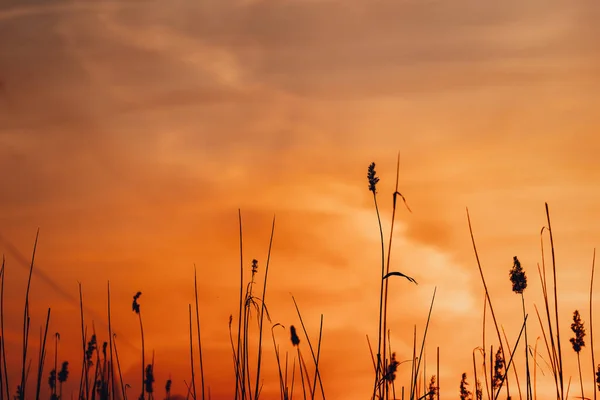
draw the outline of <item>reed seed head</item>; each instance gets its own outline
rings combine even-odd
[[[254,276],[257,272],[258,268],[258,261],[255,259],[253,259],[252,262],[252,278],[254,278]]]
[[[88,363],[89,367],[93,365],[93,361],[92,360],[93,354],[97,347],[97,341],[96,336],[94,333],[88,343],[88,346],[86,352],[86,359]]]
[[[148,393],[153,393],[153,384],[155,380],[153,373],[153,368],[152,364],[148,364],[146,368],[145,373],[146,378],[144,381],[145,387],[145,391]]]
[[[368,173],[367,175],[369,186],[369,191],[373,192],[374,194],[378,193],[376,191],[376,186],[379,181],[379,179],[376,175],[375,167],[375,163],[373,162],[369,165],[368,169]]]
[[[48,381],[50,389],[53,390],[56,386],[57,377],[56,376],[56,370],[52,369],[50,373],[49,379]]]
[[[386,372],[383,378],[385,381],[392,382],[395,380],[396,376],[397,369],[399,365],[399,363],[396,359],[396,353],[394,352],[391,357],[390,363],[388,364],[386,368]]]
[[[471,392],[468,388],[467,375],[466,373],[463,373],[461,377],[460,388],[460,398],[461,400],[465,400],[469,399],[472,393]]]
[[[504,371],[505,361],[502,352],[501,348],[499,348],[495,356],[494,370],[493,381],[493,389],[499,388],[501,384],[504,376]]]
[[[512,283],[512,291],[518,294],[522,294],[525,289],[526,289],[527,285],[527,278],[525,273],[517,256],[513,256],[513,266],[509,273],[510,279]]]
[[[68,365],[69,365],[68,361],[64,361],[62,364],[62,366],[60,371],[58,374],[58,381],[61,383],[63,383],[67,381],[69,372],[68,369]]]
[[[600,364],[598,364],[596,374],[596,378],[595,382],[597,386],[599,392],[600,390]]]
[[[571,325],[571,329],[574,333],[576,337],[570,338],[573,349],[578,354],[585,345],[584,339],[585,335],[585,329],[578,310],[575,310],[573,316],[573,322]]]
[[[142,292],[138,291],[133,297],[132,310],[137,314],[141,313],[140,312],[140,305],[138,302],[139,297],[142,295]]]
[[[297,334],[296,329],[293,325],[290,326],[291,340],[293,346],[298,346],[300,342],[300,340]]]
[[[430,400],[434,400],[434,398],[437,392],[438,388],[436,384],[436,376],[432,375],[429,383],[427,395],[427,399]]]

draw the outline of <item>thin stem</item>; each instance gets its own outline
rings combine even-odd
[[[3,367],[4,377],[4,382],[6,390],[6,399],[10,400],[10,389],[9,385],[7,367],[6,356],[5,347],[6,349],[4,326],[4,284],[6,276],[5,262],[5,258],[3,254],[2,260],[1,277],[2,279],[0,285],[0,335],[2,339],[2,346],[1,351]]]
[[[525,330],[524,332],[525,338],[525,342],[526,376],[526,396],[527,400],[531,400],[532,395],[531,390],[530,374],[529,361],[528,337],[527,334],[527,326],[525,326]],[[524,296],[523,292],[521,293],[522,305],[523,317],[525,317],[526,313]],[[515,370],[515,374],[517,377],[517,385],[518,383],[518,375],[516,375],[516,368]],[[519,393],[520,395],[520,388]]]
[[[49,326],[51,310],[52,309],[48,308],[47,317],[45,326],[45,330],[42,344],[40,350],[40,358],[39,362],[38,371],[36,391],[36,400],[39,400],[40,393],[41,387],[41,383],[43,374],[44,360],[45,362],[46,345],[47,335]]]
[[[379,311],[378,341],[377,362],[377,367],[372,400],[375,400],[378,387],[379,387],[379,397],[382,397],[381,388],[378,384],[380,380],[380,375],[382,375],[384,366],[381,356],[382,352],[382,332],[383,310],[384,287],[385,283],[383,279],[385,275],[385,253],[383,232],[380,214],[377,201],[377,196],[375,191],[373,191],[373,196],[377,217],[380,235],[381,251],[381,277],[380,288]]]
[[[199,311],[198,289],[197,282],[197,278],[196,265],[194,265],[194,277],[195,299],[195,304],[196,318],[198,337],[199,356],[199,360],[201,379],[201,392],[202,400],[205,400],[205,381],[203,363],[203,359],[201,339],[201,333]]]
[[[578,351],[577,354],[578,368],[580,380],[581,394],[581,399],[585,399],[584,394],[583,384],[582,377],[581,365],[580,358],[580,354]]]
[[[593,306],[593,285],[594,277],[595,261],[595,257],[596,249],[594,248],[592,264],[591,278],[590,287],[590,307],[589,305],[590,311],[589,310],[590,318],[590,340],[591,350],[592,368],[593,378],[592,382],[596,382],[596,367],[594,354],[593,329],[593,322],[592,318],[593,314],[592,310]],[[593,399],[596,400],[596,390],[593,390]]]
[[[25,400],[26,382],[26,364],[28,344],[29,324],[29,296],[34,265],[35,256],[39,235],[39,227],[36,234],[33,252],[29,272],[27,287],[26,291],[24,312],[23,325],[23,339],[22,366],[20,400]]]
[[[192,387],[193,399],[196,400],[197,398],[195,379],[194,367],[193,348],[193,338],[192,331],[193,333],[192,317],[191,304],[188,305],[189,315],[189,335],[190,349],[191,371],[191,383]]]
[[[111,399],[115,399],[116,386],[114,376],[113,346],[113,338],[111,318],[111,301],[110,284],[110,280],[107,283],[107,310],[108,322],[109,342],[110,360],[110,364],[109,373],[111,381]]]
[[[242,223],[241,210],[238,208],[239,234],[240,256],[240,280],[239,303],[238,321],[237,340],[236,357],[235,355],[236,363],[236,374],[237,378],[236,380],[235,395],[234,399],[238,400],[238,392],[240,389],[240,384],[243,385],[243,377],[240,377],[241,370],[240,367],[240,353],[241,341],[242,319],[243,297],[243,288],[244,284],[243,275],[243,246]],[[241,400],[246,400],[242,398]]]
[[[545,205],[548,225],[548,229],[550,238],[552,261],[553,270],[554,288],[554,295],[555,315],[557,336],[558,358],[558,370],[561,388],[561,399],[564,399],[563,394],[564,390],[563,377],[562,354],[561,348],[560,337],[558,305],[557,290],[556,267],[555,252],[553,240],[553,235],[550,218],[548,205],[546,202]]]
[[[257,367],[256,382],[255,389],[255,393],[254,398],[257,400],[259,392],[259,384],[261,368],[262,354],[262,345],[263,327],[263,323],[266,306],[265,301],[266,301],[266,297],[267,281],[270,261],[272,245],[273,241],[275,225],[275,215],[273,219],[268,251],[266,264],[265,269],[265,274],[263,288],[259,326],[259,340],[258,344]]]
[[[482,281],[484,287],[487,300],[490,307],[490,310],[495,327],[500,346],[501,354],[505,354],[503,347],[502,340],[500,332],[491,301],[485,280],[482,269],[477,250],[473,232],[469,212],[467,207],[467,216],[469,229],[473,247],[478,267]]]

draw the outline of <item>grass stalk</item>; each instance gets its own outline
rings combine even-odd
[[[503,375],[502,379],[499,385],[498,390],[494,396],[494,400],[497,400],[498,397],[502,388],[502,385],[504,381],[507,377],[508,376],[508,372],[512,363],[513,357],[511,356],[508,363],[506,365],[505,371]],[[514,351],[518,346],[520,339],[523,334],[527,319],[528,316],[526,314],[524,321],[524,322],[512,352],[514,355]]]
[[[440,357],[440,349],[438,345],[437,349],[436,360],[436,375],[437,379],[436,383],[437,387],[436,396],[437,394],[437,400],[440,400],[440,377],[439,373]]]
[[[505,353],[503,347],[503,342],[500,334],[500,330],[497,321],[487,286],[484,276],[479,257],[474,236],[469,213],[468,208],[466,209],[467,217],[470,235],[476,260],[480,274],[481,279],[484,287],[485,293],[488,303],[492,317],[499,342],[501,353],[504,356]],[[492,375],[492,380],[493,378],[493,372]],[[492,367],[493,365],[489,366]]]
[[[562,355],[561,345],[560,338],[559,319],[558,304],[557,289],[556,268],[555,249],[553,239],[553,232],[551,226],[551,221],[549,212],[549,208],[546,202],[545,205],[551,249],[552,261],[553,274],[554,286],[554,302],[556,326],[556,333],[558,356],[558,372],[560,384],[561,392],[561,400],[564,400],[564,386]]]
[[[522,400],[522,396],[519,378],[518,377],[518,372],[514,364],[513,365],[513,370],[515,378],[517,384],[517,388],[520,400],[521,399]],[[513,358],[513,354],[510,348],[510,344],[504,329],[502,325],[501,329],[506,343],[508,347],[507,348],[509,352],[509,357]],[[508,369],[507,371],[507,376],[508,374]],[[525,330],[526,332],[526,327]]]
[[[382,224],[377,199],[377,193],[376,186],[380,179],[376,175],[375,166],[374,162],[369,165],[367,177],[369,184],[369,189],[373,194],[373,199],[375,207],[380,236],[381,254],[381,279],[380,284],[379,307],[378,332],[377,361],[377,365],[374,383],[372,399],[373,400],[377,397],[377,393],[379,390],[379,398],[382,399],[382,391],[380,383],[380,377],[384,372],[385,364],[382,360],[382,343],[385,338],[382,338],[383,307],[385,280],[384,282],[385,270],[385,245]]]
[[[202,400],[205,400],[205,380],[203,360],[200,323],[199,308],[198,290],[197,281],[197,276],[196,265],[194,265],[194,278],[195,298],[195,302],[196,320],[198,337],[199,361],[201,380],[201,396]]]
[[[80,317],[82,340],[83,352],[82,361],[83,359],[82,374],[80,381],[79,398],[83,398],[82,397],[85,392],[85,397],[87,400],[88,386],[88,371],[86,357],[86,333],[84,325],[84,320],[82,288],[81,283],[78,283],[79,287],[80,311]]]
[[[113,333],[113,339],[112,339],[114,347],[116,363],[117,363],[117,368],[119,376],[119,380],[121,388],[121,392],[123,397],[123,400],[127,400],[125,385],[124,381],[123,380],[122,372],[119,358],[117,345],[116,338],[117,337],[115,333]]]
[[[391,252],[392,246],[396,212],[397,198],[398,195],[404,199],[398,190],[400,161],[400,153],[398,153],[396,175],[395,190],[393,194],[393,201],[390,234],[388,242],[388,248],[385,272],[384,274],[382,270],[382,275],[385,276],[390,273]],[[383,325],[379,334],[383,334],[383,340],[381,349],[385,354],[386,344],[387,320],[388,288],[388,280],[385,280],[383,290]],[[387,360],[385,355],[382,366],[384,372],[387,365]],[[383,250],[383,235],[381,231],[382,249],[382,257],[386,256]],[[385,385],[385,397],[388,398],[388,385]],[[378,217],[380,228],[381,230],[381,223],[378,212]]]
[[[593,378],[592,382],[596,382],[596,367],[594,351],[593,320],[593,284],[594,280],[595,260],[596,249],[594,247],[593,255],[591,273],[590,289],[589,312],[590,324],[589,322],[590,332],[590,339],[592,367],[592,374]],[[596,390],[594,388],[593,393],[593,399],[596,400],[597,396]]]
[[[3,381],[6,393],[6,399],[10,400],[10,389],[8,375],[6,356],[6,347],[4,325],[4,285],[6,277],[5,258],[3,254],[2,261],[2,265],[0,274],[1,278],[0,289],[0,326],[1,348],[1,354],[4,377]]]
[[[268,276],[271,254],[275,225],[275,215],[273,218],[266,263],[261,305],[261,308],[259,320],[259,339],[258,343],[257,366],[255,389],[254,398],[257,400],[258,398],[259,384],[262,361],[262,348],[263,326],[264,317],[266,309],[266,295]]]
[[[422,359],[423,359],[423,353],[426,341],[432,311],[435,299],[436,292],[438,287],[435,287],[434,290],[431,302],[427,320],[425,328],[421,345],[421,349],[420,351],[414,379],[415,379],[415,385],[416,387],[417,378],[419,371]],[[411,399],[415,398],[414,397],[414,393],[411,393]]]
[[[189,317],[189,334],[190,352],[191,378],[192,396],[194,400],[198,399],[197,398],[197,394],[196,389],[194,365],[193,348],[193,332],[192,315],[191,304],[188,305]]]
[[[292,296],[293,301],[304,333],[315,364],[316,370],[315,372],[318,379],[320,388],[321,388],[321,393],[324,400],[325,398],[325,394],[320,373],[318,366],[318,362],[316,357],[309,337],[304,323],[298,306],[294,296]]]
[[[319,336],[317,346],[317,354],[315,364],[315,374],[313,380],[313,390],[311,398],[311,400],[314,400],[314,396],[316,391],[316,387],[317,379],[319,368],[319,364],[321,349],[322,334],[323,324],[323,314],[321,314],[319,333]],[[324,396],[323,395],[323,400],[324,400]]]
[[[107,283],[107,309],[108,325],[109,341],[110,361],[109,374],[110,378],[111,390],[111,399],[115,399],[116,387],[114,372],[113,349],[113,337],[111,317],[111,301],[110,280]]]
[[[26,386],[26,366],[29,332],[29,296],[35,257],[39,235],[39,227],[36,234],[36,236],[29,271],[25,300],[23,323],[23,339],[22,362],[20,393],[19,394],[20,400],[25,400]]]
[[[244,386],[244,379],[241,375],[240,355],[242,324],[242,311],[244,299],[243,298],[244,277],[243,266],[243,246],[242,221],[241,210],[238,208],[239,235],[240,257],[240,280],[239,303],[238,321],[237,340],[237,347],[235,351],[236,369],[236,383],[234,400],[238,400],[239,396],[237,392],[241,391],[240,385]],[[245,400],[242,393],[241,400]]]
[[[51,309],[48,308],[44,334],[40,349],[40,353],[37,378],[36,389],[36,400],[39,400],[43,373],[44,365],[46,350],[46,344],[50,318],[51,313]]]

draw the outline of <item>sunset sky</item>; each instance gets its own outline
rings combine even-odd
[[[100,342],[107,340],[106,288],[111,281],[112,318],[125,380],[132,385],[130,396],[139,393],[140,335],[138,318],[131,310],[132,297],[139,289],[148,361],[154,349],[157,398],[163,398],[166,378],[173,378],[173,393],[184,394],[190,378],[188,304],[194,302],[194,263],[197,267],[206,380],[214,400],[232,399],[234,378],[228,328],[229,315],[236,317],[239,286],[238,208],[243,214],[244,264],[249,277],[252,258],[259,260],[259,280],[263,277],[273,215],[276,221],[266,301],[273,323],[300,326],[291,296],[296,298],[313,342],[318,338],[320,314],[324,315],[321,371],[328,399],[370,399],[374,377],[366,336],[376,342],[380,276],[378,223],[366,176],[369,163],[377,162],[378,194],[386,243],[389,237],[397,155],[400,151],[399,188],[413,212],[398,208],[391,267],[417,279],[418,286],[399,279],[390,280],[389,324],[392,346],[401,361],[411,357],[414,324],[421,340],[434,287],[437,291],[427,342],[427,376],[435,374],[435,347],[440,347],[441,399],[456,399],[462,371],[473,385],[472,350],[482,344],[483,289],[469,235],[465,210],[468,206],[482,264],[498,320],[513,346],[522,324],[520,297],[512,293],[508,275],[513,256],[518,256],[530,279],[525,295],[531,346],[541,333],[533,304],[544,310],[536,264],[541,261],[540,230],[546,223],[544,202],[549,204],[555,241],[563,353],[572,396],[580,395],[576,358],[569,342],[572,311],[579,309],[589,333],[589,291],[593,248],[600,245],[600,44],[600,3],[596,0],[441,0],[159,0],[3,0],[0,4],[0,251],[6,255],[5,318],[11,394],[16,390],[21,368],[22,324],[28,268],[37,228],[40,232],[31,291],[31,377],[35,376],[40,329],[51,306],[49,337],[60,331],[59,359],[72,363],[66,398],[78,387],[82,361],[77,282],[82,283],[87,331],[94,325]],[[264,400],[280,398],[270,328],[265,328]],[[554,388],[548,367],[539,359],[538,396],[551,398]],[[587,397],[593,396],[589,335],[581,355]],[[275,331],[283,351],[293,352],[288,331]],[[54,341],[50,341],[44,377],[44,391],[54,357]],[[397,387],[409,384],[409,363],[400,366]],[[489,315],[486,344],[498,345]],[[522,344],[515,362],[524,371]],[[596,320],[600,322],[600,294],[595,300]],[[548,360],[542,339],[537,350]],[[511,392],[517,390],[514,375],[510,375]]]

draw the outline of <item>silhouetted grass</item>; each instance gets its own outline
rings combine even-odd
[[[228,323],[235,381],[234,399],[259,400],[264,382],[263,368],[266,362],[273,362],[276,370],[281,400],[293,400],[295,385],[300,384],[302,393],[296,388],[296,397],[313,400],[326,398],[321,370],[323,327],[324,317],[321,313],[317,343],[312,342],[296,298],[291,296],[300,324],[289,324],[291,350],[284,353],[276,339],[275,328],[286,328],[280,323],[272,324],[266,302],[270,261],[275,229],[275,217],[272,225],[262,283],[258,260],[246,263],[243,256],[242,215],[238,209],[240,254],[240,282],[237,332],[233,333],[233,314]],[[483,345],[472,350],[473,378],[470,384],[466,372],[461,375],[460,384],[448,389],[446,393],[463,399],[482,400],[484,381],[488,400],[497,400],[506,385],[506,397],[510,397],[508,376],[513,370],[518,394],[522,398],[519,376],[526,378],[526,400],[537,400],[537,374],[539,367],[538,339],[543,338],[548,356],[548,366],[553,375],[557,400],[565,400],[569,395],[571,378],[565,392],[563,364],[559,326],[557,272],[553,234],[550,224],[549,207],[545,204],[547,227],[540,231],[542,265],[538,267],[547,320],[543,322],[536,305],[534,305],[542,333],[536,339],[533,355],[533,383],[531,379],[529,343],[524,291],[527,286],[526,276],[518,258],[514,257],[510,275],[513,292],[520,294],[523,318],[521,330],[513,346],[496,317],[479,257],[468,208],[467,218],[472,245],[485,294],[483,312]],[[436,347],[436,375],[427,375],[427,340],[437,288],[434,290],[421,342],[417,344],[417,326],[413,331],[411,359],[399,362],[411,355],[403,355],[393,350],[387,319],[390,277],[401,277],[417,285],[416,279],[397,271],[390,271],[392,244],[398,196],[407,204],[398,190],[399,162],[398,157],[389,240],[386,245],[377,194],[378,177],[373,163],[369,164],[367,176],[370,190],[373,194],[381,245],[381,263],[377,271],[379,292],[377,352],[366,335],[375,377],[373,392],[363,394],[379,400],[396,399],[396,383],[400,389],[402,400],[407,389],[409,400],[440,400],[440,346]],[[84,314],[82,285],[78,283],[82,347],[81,370],[78,400],[126,400],[129,384],[123,380],[116,339],[112,324],[111,287],[107,282],[107,299],[108,341],[101,341],[102,332],[96,332],[94,321],[87,325]],[[20,378],[14,399],[41,398],[51,311],[48,306],[44,328],[40,328],[40,343],[37,364],[33,369],[35,376],[30,377],[32,359],[29,355],[31,326],[30,297],[35,257],[39,235],[39,229],[35,239],[27,283],[23,313]],[[191,301],[188,306],[189,340],[191,380],[184,380],[188,398],[210,400],[210,386],[205,377],[197,272],[194,264],[194,297],[199,366],[197,371],[194,353],[194,325]],[[156,369],[154,351],[151,363],[146,365],[144,331],[139,301],[141,290],[133,296],[132,310],[138,315],[141,343],[141,384],[139,400],[154,400]],[[0,400],[11,399],[6,353],[7,349],[4,325],[4,285],[6,278],[6,261],[3,256],[0,277]],[[63,400],[63,385],[69,377],[69,362],[64,360],[59,372],[59,336],[58,331],[54,336],[54,356],[53,367],[48,375],[50,400]],[[581,398],[585,398],[580,353],[584,346],[585,327],[580,314],[575,310],[571,327],[575,336],[570,340],[577,357]],[[590,317],[589,324],[593,373],[600,390],[600,365],[595,365],[592,316],[595,249],[590,282]],[[548,287],[544,255],[544,231],[548,232],[551,249],[553,282],[552,292]],[[486,313],[489,306],[498,340],[489,346],[489,379],[486,337]],[[274,358],[268,361],[263,348],[263,331],[266,319],[270,323]],[[396,381],[403,363],[411,363],[410,381],[402,385]],[[171,397],[172,381],[170,375],[164,387],[167,400]],[[524,356],[524,371],[518,372],[514,360]],[[477,352],[482,357],[483,379],[479,373]],[[516,350],[523,336],[525,343],[525,354]],[[200,395],[197,392],[196,377],[199,373],[201,381]],[[29,379],[31,389],[35,384],[35,394],[26,386]],[[245,268],[249,268],[250,277],[245,279]],[[250,323],[255,316],[258,328]],[[303,340],[298,330],[302,328]]]

